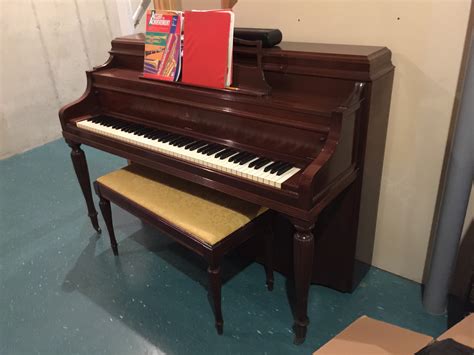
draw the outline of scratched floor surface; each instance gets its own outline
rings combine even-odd
[[[120,253],[120,257],[113,257],[106,234],[99,238],[94,232],[85,213],[84,202],[69,159],[69,150],[62,141],[56,141],[26,153],[0,161],[0,221],[1,227],[0,250],[0,354],[212,354],[309,354],[363,314],[435,336],[445,330],[446,318],[429,316],[422,310],[419,285],[373,267],[354,294],[344,294],[320,286],[311,286],[309,312],[311,322],[306,342],[300,346],[293,346],[291,328],[292,318],[285,288],[285,278],[277,273],[275,290],[270,294],[264,287],[264,274],[261,266],[232,256],[224,265],[223,308],[225,323],[224,336],[217,336],[213,324],[213,318],[206,294],[206,266],[199,258],[116,207],[113,212]],[[123,160],[92,149],[85,149],[92,179],[125,164]]]

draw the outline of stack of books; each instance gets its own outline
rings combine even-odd
[[[234,22],[234,13],[228,10],[188,11],[183,13],[178,11],[159,11],[151,10],[147,15],[147,27],[145,47],[144,77],[162,80],[179,81],[182,65],[182,82],[193,85],[215,88],[223,88],[232,85],[232,61]]]

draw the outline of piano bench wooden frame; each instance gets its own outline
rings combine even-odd
[[[118,193],[95,181],[94,188],[100,199],[99,205],[109,234],[111,245],[114,255],[118,256],[118,247],[114,232],[110,201],[144,221],[156,227],[184,246],[200,255],[208,262],[209,266],[207,270],[209,283],[208,291],[211,296],[216,328],[219,335],[223,334],[223,319],[221,307],[221,261],[226,254],[239,246],[253,236],[263,232],[265,239],[265,256],[264,265],[266,276],[266,283],[268,290],[272,291],[274,282],[272,261],[273,249],[273,233],[271,228],[273,211],[269,210],[260,215],[216,244],[211,246],[203,242],[192,235],[174,225],[169,221],[155,214]]]

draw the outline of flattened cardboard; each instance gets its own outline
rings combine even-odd
[[[470,347],[474,349],[474,313],[465,318],[460,322],[455,325],[442,334],[437,340],[440,341],[446,339],[451,338],[460,343]]]
[[[366,316],[362,316],[355,321],[344,330],[314,353],[314,355],[334,355],[338,354],[365,355],[390,355],[413,354],[433,341],[432,337],[370,318]]]

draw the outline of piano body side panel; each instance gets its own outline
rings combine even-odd
[[[393,70],[371,82],[367,82],[364,92],[364,98],[356,124],[358,147],[354,152],[359,172],[355,181],[351,184],[320,213],[314,230],[315,242],[312,282],[345,292],[351,292],[357,286],[368,270],[372,257],[374,242],[377,211],[389,113],[393,79]],[[278,215],[275,221],[274,264],[275,270],[289,276],[293,274],[293,238],[294,228],[284,216]],[[263,262],[263,241],[252,239],[243,246],[241,251],[244,255],[256,257],[258,261]],[[329,174],[330,167],[324,167],[320,174]]]
[[[351,171],[357,169],[357,164],[354,144],[358,139],[359,130],[357,128],[357,112],[353,112],[347,116],[341,119],[340,128],[338,136],[339,138],[336,147],[329,160],[322,167],[318,172],[313,181],[312,194],[312,202],[313,204],[318,201],[319,195],[329,188],[331,184],[346,175]]]
[[[369,105],[365,108],[367,111],[366,117],[368,117],[366,136],[361,139],[362,144],[360,148],[361,159],[362,165],[357,187],[359,192],[357,213],[359,210],[357,230],[358,232],[356,251],[356,258],[365,264],[370,264],[372,259],[380,191],[384,159],[387,132],[392,90],[394,71],[391,72],[375,81],[370,85],[369,100]]]

